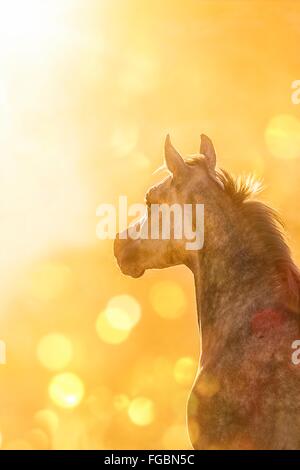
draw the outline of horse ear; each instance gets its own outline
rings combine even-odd
[[[216,153],[212,142],[209,137],[208,138],[205,134],[201,134],[201,140],[200,153],[205,156],[207,165],[209,170],[214,171],[216,166]]]
[[[182,157],[181,156],[173,146],[171,142],[169,134],[166,136],[165,145],[165,160],[167,167],[169,170],[173,175],[173,176],[177,176],[181,174],[185,169],[185,163]]]

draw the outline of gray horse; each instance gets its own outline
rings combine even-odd
[[[199,372],[189,399],[188,416],[190,439],[195,449],[300,449],[300,368],[292,360],[292,343],[300,337],[299,327],[300,299],[300,274],[292,259],[281,231],[281,223],[274,211],[260,202],[251,200],[255,186],[251,180],[234,180],[226,171],[216,170],[216,154],[212,143],[207,136],[202,135],[200,154],[190,159],[184,160],[172,145],[168,135],[165,144],[165,162],[170,175],[147,192],[146,199],[148,209],[146,218],[151,222],[151,205],[156,204],[205,204],[204,244],[200,250],[186,250],[186,238],[155,239],[140,237],[123,239],[119,234],[115,241],[115,255],[123,273],[136,277],[141,276],[146,269],[167,267],[184,263],[194,273],[199,323],[202,343]]]

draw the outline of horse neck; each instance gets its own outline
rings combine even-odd
[[[260,253],[255,235],[250,233],[245,234],[243,224],[239,224],[233,214],[229,215],[222,211],[214,220],[206,219],[204,249],[199,252],[193,269],[195,281],[198,317],[202,339],[202,355],[201,360],[202,366],[211,362],[220,355],[228,340],[233,340],[240,337],[248,328],[250,319],[257,312],[269,308],[276,308],[279,303],[279,298],[275,281],[275,268],[262,244]]]

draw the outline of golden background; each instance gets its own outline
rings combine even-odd
[[[138,281],[120,274],[112,253],[112,241],[101,241],[96,238],[96,208],[101,202],[117,204],[119,195],[128,195],[130,202],[142,202],[147,188],[160,178],[151,174],[162,163],[164,135],[170,131],[174,143],[184,155],[198,152],[202,131],[213,139],[219,156],[219,165],[236,174],[251,171],[264,179],[267,188],[261,198],[280,211],[286,222],[291,246],[296,259],[300,259],[299,177],[300,173],[300,107],[292,103],[292,82],[300,78],[300,6],[297,1],[89,0],[0,0],[0,182],[1,194],[0,339],[6,343],[6,364],[0,365],[0,428],[2,449],[163,449],[190,448],[185,421],[186,402],[197,368],[199,345],[192,274],[182,267],[148,272]]]

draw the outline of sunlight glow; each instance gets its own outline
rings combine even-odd
[[[145,92],[153,88],[157,85],[158,81],[158,67],[156,61],[152,58],[148,57],[144,55],[132,55],[126,59],[125,69],[121,75],[120,80],[121,87],[126,91],[132,93],[136,94],[140,94]]]
[[[112,298],[108,303],[106,311],[107,318],[112,327],[117,328],[123,330],[131,330],[138,322],[140,318],[141,314],[141,309],[139,304],[132,296],[126,295],[121,295]]]
[[[38,49],[44,41],[55,37],[58,31],[59,22],[58,18],[68,5],[69,1],[64,0],[60,1],[56,0],[11,0],[8,2],[1,0],[0,5],[0,38],[3,46],[3,41],[5,41],[5,46],[7,49],[7,42],[12,49],[16,47]]]

